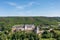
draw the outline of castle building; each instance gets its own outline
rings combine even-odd
[[[32,31],[36,33],[37,34],[43,33],[44,31],[45,30],[40,30],[40,27],[39,29],[40,26],[36,26],[36,28],[34,24],[27,24],[23,25],[25,24],[21,24],[19,25],[14,25],[12,28],[12,32],[19,31],[30,31],[28,32]]]
[[[24,24],[26,25],[22,24],[20,25],[15,25],[12,27],[12,31],[25,31],[34,30],[35,26],[34,24]]]

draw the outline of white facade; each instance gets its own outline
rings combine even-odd
[[[35,25],[30,25],[26,24],[25,26],[25,30],[33,30],[35,27]]]

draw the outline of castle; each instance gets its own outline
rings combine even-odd
[[[33,31],[34,30],[37,34],[40,33],[38,25],[36,28],[34,24],[21,24],[19,25],[14,25],[12,28],[12,32],[17,31]]]

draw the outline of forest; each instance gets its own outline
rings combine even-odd
[[[46,25],[46,24],[50,25],[54,25],[58,23],[56,22],[60,22],[60,17],[0,17],[0,23],[11,24],[24,24],[22,23],[29,24],[37,24],[37,25],[41,24]]]
[[[60,28],[60,26],[58,26],[58,25],[60,21],[60,17],[0,17],[0,40],[60,40],[60,29],[56,29],[56,26],[58,28]],[[50,27],[55,29],[53,30],[49,32],[45,29],[45,31],[39,36],[40,35],[33,33],[35,32],[26,33],[23,31],[13,32],[12,34],[11,29],[13,25],[18,25],[19,24],[33,24],[37,26],[37,25],[41,25],[45,26],[43,25],[47,26],[46,25],[50,26]],[[55,27],[52,27],[49,25],[54,25]],[[43,30],[43,29],[42,28],[42,30]]]

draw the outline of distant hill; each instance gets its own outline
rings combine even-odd
[[[11,25],[16,24],[31,24],[40,25],[38,24],[43,25],[57,25],[58,23],[59,21],[60,23],[60,17],[40,17],[36,16],[38,17],[0,17],[0,23],[5,23],[6,25],[9,24],[13,24]]]

